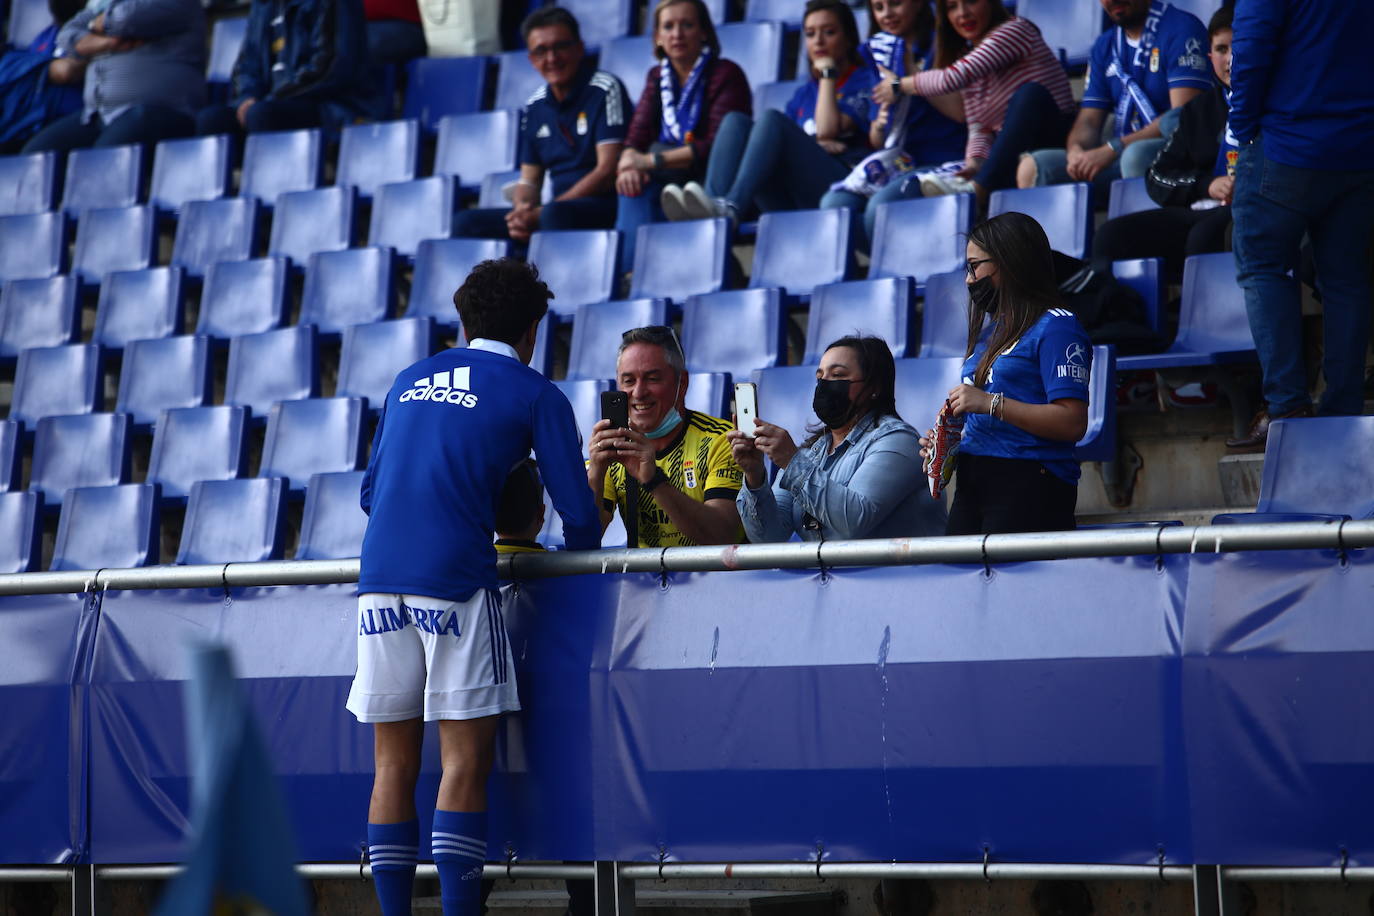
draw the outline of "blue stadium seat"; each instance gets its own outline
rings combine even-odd
[[[84,210],[128,207],[139,204],[143,178],[143,148],[139,145],[120,146],[74,150],[68,153],[61,208],[69,217],[78,217]]]
[[[322,135],[320,129],[302,129],[292,131],[257,133],[249,134],[245,140],[242,166],[239,183],[240,196],[257,199],[264,208],[272,208],[282,193],[313,190],[320,186],[323,172]]]
[[[1163,353],[1117,357],[1117,368],[1121,371],[1181,367],[1237,362],[1256,359],[1242,290],[1236,285],[1234,254],[1226,252],[1191,256],[1185,261],[1179,329],[1173,343]]]
[[[921,358],[944,357],[963,357],[967,347],[969,298],[965,281],[966,271],[961,268],[955,271],[929,275],[923,301],[920,334],[920,346],[917,356]]]
[[[922,435],[934,425],[939,410],[947,398],[948,392],[960,383],[963,357],[950,358],[905,359],[896,361],[896,400],[899,414]]]
[[[817,287],[813,293],[808,318],[806,352],[801,363],[813,366],[819,363],[826,346],[835,339],[858,332],[879,336],[887,342],[895,358],[900,359],[907,355],[912,329],[914,282],[908,277],[889,277],[880,279],[835,283]]]
[[[730,414],[730,406],[733,399],[732,377],[730,373],[716,372],[689,372],[689,385],[685,400],[686,408],[729,420]]]
[[[301,269],[315,252],[345,250],[352,244],[356,194],[352,188],[328,187],[314,190],[282,193],[277,199],[268,248],[268,255],[288,258],[296,269]]]
[[[1086,65],[1093,42],[1103,30],[1103,14],[1099,5],[1083,3],[1072,0],[1017,0],[1016,14],[1028,19],[1040,28],[1043,39],[1067,67],[1077,70]]]
[[[23,426],[15,420],[2,420],[0,424],[0,494],[19,488],[23,453],[22,440]]]
[[[1075,458],[1080,461],[1115,461],[1117,456],[1116,415],[1116,402],[1115,398],[1116,382],[1115,348],[1111,346],[1093,346],[1089,383],[1088,428],[1075,447]]]
[[[182,270],[175,267],[157,267],[138,271],[121,271],[108,274],[101,286],[92,340],[107,350],[122,350],[129,341],[169,337],[182,333],[183,307]]]
[[[648,69],[654,62],[652,37],[648,35],[630,35],[605,41],[602,46],[598,68],[617,76],[626,88],[631,106],[636,103],[644,87]]]
[[[743,69],[751,86],[776,81],[780,78],[783,46],[784,26],[776,21],[727,22],[716,28],[721,47],[721,56],[734,62]]]
[[[1319,520],[1323,518],[1347,518],[1366,519],[1374,517],[1374,475],[1369,456],[1374,453],[1374,417],[1330,417],[1278,420],[1271,424],[1266,444],[1259,496],[1255,513],[1230,513],[1213,519],[1213,523],[1265,522],[1282,513],[1298,520]]]
[[[9,418],[23,423],[26,430],[33,430],[33,424],[43,417],[89,413],[102,407],[101,375],[103,367],[101,349],[96,344],[79,344],[23,350],[18,357]]]
[[[759,218],[750,287],[782,287],[790,296],[809,297],[816,286],[849,279],[852,264],[850,239],[853,216],[845,207],[808,210],[766,212]]]
[[[546,313],[540,322],[536,335],[535,345],[529,365],[534,370],[547,377],[551,374],[553,367],[553,343],[555,335],[555,317],[550,313]],[[460,328],[460,344],[464,344],[466,339],[462,337]]]
[[[189,277],[201,279],[212,264],[222,261],[246,260],[253,256],[258,247],[259,209],[256,199],[239,197],[202,201],[187,201],[178,220],[170,264],[184,268]]]
[[[165,411],[156,423],[147,473],[147,482],[160,485],[163,499],[184,502],[193,484],[201,480],[219,480],[243,477],[246,472],[245,434],[249,418],[247,407],[222,405],[196,408],[177,408]]]
[[[561,318],[569,317],[582,305],[607,301],[613,298],[617,279],[616,268],[620,244],[620,232],[613,230],[596,230],[542,231],[531,234],[527,260],[538,267],[541,277],[556,297],[549,304],[550,310]]]
[[[716,219],[646,224],[639,226],[630,293],[631,298],[660,297],[680,302],[693,295],[716,292],[725,288],[730,239],[730,227],[727,219]]]
[[[626,330],[651,325],[666,326],[668,319],[668,304],[666,300],[645,298],[583,305],[578,308],[573,325],[567,374],[567,379],[610,379],[616,377],[616,362],[622,335]]]
[[[286,482],[278,478],[252,478],[244,479],[199,481],[192,486],[176,562],[182,565],[258,562],[281,559],[285,541]]]
[[[1108,218],[1113,219],[1128,214],[1159,208],[1158,204],[1150,197],[1146,188],[1146,178],[1117,179],[1111,182],[1108,209]]]
[[[368,520],[360,505],[360,490],[363,470],[312,474],[306,489],[305,503],[298,545],[294,556],[295,560],[323,560],[348,559],[360,556],[362,543]]]
[[[1076,258],[1085,259],[1090,251],[1092,221],[1091,200],[1091,186],[1083,182],[1021,189],[995,190],[990,196],[989,217],[1012,211],[1025,213],[1038,221],[1044,229],[1053,249]]]
[[[265,332],[237,337],[230,342],[224,399],[226,404],[248,407],[256,420],[265,418],[272,405],[278,401],[318,397],[318,344],[314,327],[307,325],[297,325]]]
[[[161,141],[157,143],[149,194],[149,203],[161,211],[179,213],[185,203],[195,200],[214,200],[225,196],[228,192],[231,165],[230,156],[230,139],[227,134],[186,139]]]
[[[759,419],[786,429],[798,445],[807,437],[807,426],[820,424],[812,409],[812,400],[815,387],[816,369],[813,365],[761,369],[752,374],[757,387]]]
[[[435,325],[432,318],[425,316],[350,326],[343,333],[336,391],[336,396],[363,398],[371,410],[378,411],[383,407],[387,393],[399,372],[435,352]]]
[[[52,23],[52,17],[47,3],[42,0],[11,0],[9,11],[8,25],[5,33],[8,44],[19,49],[26,49],[35,37]]]
[[[803,5],[790,0],[746,0],[745,19],[751,21],[776,20],[797,28],[801,27]]]
[[[519,112],[499,109],[486,112],[445,116],[438,124],[438,135],[433,174],[453,176],[464,187],[477,188],[488,173],[516,170]]]
[[[258,477],[284,477],[293,495],[302,494],[310,476],[317,473],[354,470],[359,468],[363,446],[364,400],[355,396],[284,401],[273,405],[269,414]]]
[[[804,80],[798,79],[770,82],[756,85],[754,89],[753,102],[754,114],[756,118],[763,112],[771,109],[786,112],[786,106],[798,88],[804,84]]]
[[[750,289],[727,291],[689,297],[684,305],[681,339],[689,371],[729,372],[737,381],[747,381],[752,370],[776,367],[786,362],[786,323],[780,290],[775,289]]]
[[[633,29],[635,4],[628,0],[562,0],[561,4],[572,12],[579,22],[581,36],[589,51],[595,51],[608,41],[628,35]]]
[[[382,184],[412,180],[418,175],[419,157],[419,123],[412,119],[348,126],[343,129],[339,149],[335,181],[338,186],[355,188],[360,198],[370,199]]]
[[[554,385],[567,397],[572,406],[582,443],[584,455],[594,426],[601,418],[601,393],[615,388],[611,379],[588,379],[555,381]]]
[[[406,317],[429,316],[442,326],[451,328],[458,326],[459,321],[452,297],[476,264],[484,260],[505,257],[509,251],[509,242],[502,240],[462,239],[425,240],[418,245]]]
[[[248,19],[247,15],[219,18],[211,26],[209,57],[206,74],[206,81],[216,100],[226,100],[233,71],[246,34]]]
[[[542,77],[530,64],[527,52],[522,49],[504,52],[494,56],[497,68],[497,80],[493,107],[497,109],[520,110],[534,93],[546,85]]]
[[[208,269],[202,293],[196,333],[216,339],[224,339],[270,330],[282,326],[286,318],[286,287],[288,264],[286,258],[264,258],[252,260],[214,264]]]
[[[1112,266],[1113,275],[1118,281],[1139,293],[1145,303],[1147,323],[1157,332],[1161,330],[1163,325],[1162,307],[1164,300],[1164,289],[1162,265],[1161,259],[1156,258],[1123,260],[1114,262]]]
[[[210,357],[209,337],[187,336],[130,341],[125,349],[121,368],[116,410],[130,415],[139,430],[151,429],[163,410],[205,406],[210,402],[213,366]]]
[[[0,494],[0,573],[9,574],[35,571],[41,563],[42,505],[42,496],[34,492],[13,492]]]
[[[75,342],[80,332],[80,317],[76,281],[68,275],[41,279],[12,280],[4,284],[0,292],[0,362],[12,363],[21,351],[28,348],[58,346]]]
[[[124,208],[92,209],[84,212],[79,223],[73,255],[72,272],[86,286],[98,286],[109,272],[146,269],[155,262],[156,216],[151,204]]]
[[[504,187],[520,178],[520,173],[517,169],[507,172],[496,172],[485,175],[481,181],[477,206],[481,208],[496,209],[507,209],[511,208],[511,202],[505,196]]]
[[[314,325],[322,335],[338,336],[347,326],[385,320],[392,316],[395,297],[393,274],[394,253],[388,248],[363,248],[337,252],[323,252],[312,256],[307,266],[299,323]]]
[[[916,282],[919,292],[931,275],[963,269],[966,259],[965,236],[972,226],[976,208],[974,197],[971,193],[890,202],[878,207],[873,232],[869,277],[911,276]]]
[[[1208,24],[1210,18],[1223,4],[1222,0],[1171,0],[1170,5],[1190,13],[1198,17],[1204,25]]]
[[[463,115],[481,111],[486,88],[487,58],[480,56],[467,57],[430,57],[414,59],[407,66],[407,80],[402,112],[404,118],[417,120],[424,132],[431,133],[440,128],[442,119],[450,115]]]
[[[42,493],[46,508],[53,509],[63,502],[66,492],[74,487],[105,486],[129,482],[131,449],[130,417],[119,413],[50,416],[39,420],[36,427],[29,489]]]
[[[54,206],[58,158],[54,151],[0,157],[0,216],[46,212]]]
[[[21,279],[50,277],[62,272],[66,251],[66,224],[62,213],[50,212],[0,217],[0,282]]]
[[[449,238],[452,234],[453,212],[456,198],[454,179],[447,175],[382,185],[378,189],[371,213],[369,245],[388,247],[407,259],[413,259],[422,240],[434,238]]]
[[[50,570],[93,570],[105,568],[131,568],[156,565],[159,559],[160,519],[158,487],[153,484],[130,483],[108,486],[78,487],[68,492],[60,516]]]

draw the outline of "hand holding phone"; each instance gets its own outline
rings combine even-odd
[[[758,418],[757,387],[753,382],[742,382],[734,385],[735,401],[736,425],[740,432],[752,439],[755,435],[755,422]]]

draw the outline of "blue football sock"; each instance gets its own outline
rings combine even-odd
[[[405,822],[385,824],[367,824],[369,856],[374,884],[383,916],[409,916],[418,850],[419,820],[413,819]]]
[[[487,812],[460,812],[436,810],[433,823],[432,851],[441,886],[441,899],[443,916],[479,916],[481,909],[480,893],[483,868],[486,859],[487,833]]]

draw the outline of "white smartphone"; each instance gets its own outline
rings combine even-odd
[[[752,439],[755,434],[755,421],[758,417],[757,392],[757,385],[751,382],[736,383],[734,387],[735,401],[735,410],[737,421],[737,428]]]

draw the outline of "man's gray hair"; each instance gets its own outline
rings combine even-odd
[[[624,331],[617,355],[617,363],[619,358],[630,345],[640,343],[655,345],[662,348],[667,363],[680,374],[686,370],[685,356],[676,334],[670,326],[647,326]]]

